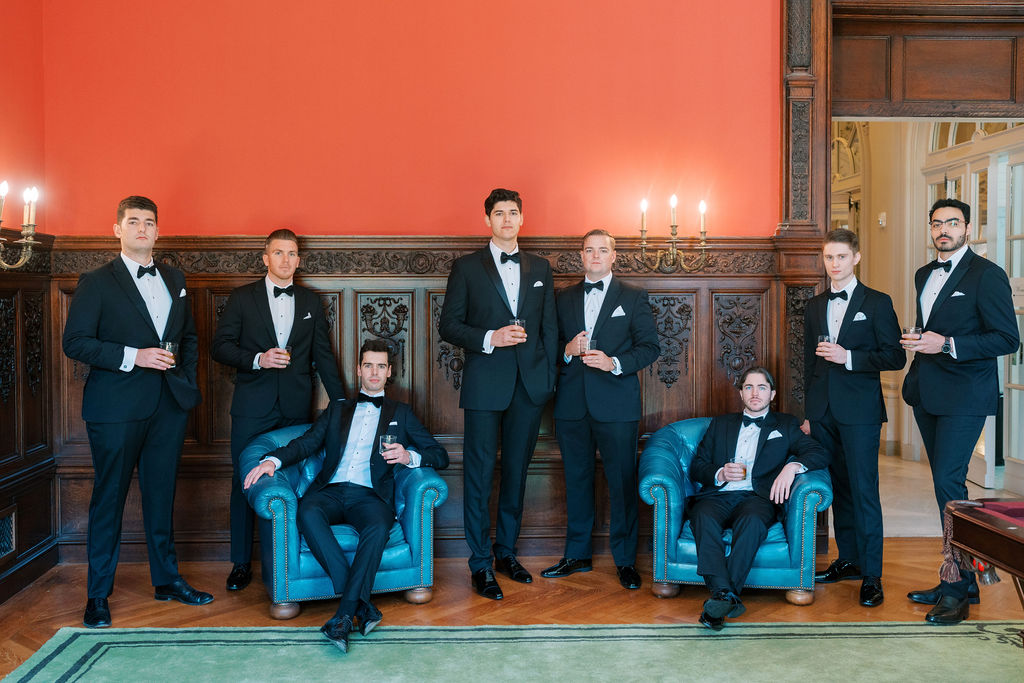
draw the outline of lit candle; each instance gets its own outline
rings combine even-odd
[[[677,218],[676,209],[678,201],[677,197],[674,193],[670,198],[669,202],[670,204],[670,221],[671,225],[677,225]]]
[[[646,231],[646,215],[648,206],[648,202],[646,198],[642,199],[640,204],[641,210],[641,231],[644,232]]]
[[[35,225],[36,202],[40,193],[36,187],[32,187],[28,196],[30,202],[29,205],[29,213],[28,224]]]
[[[703,240],[705,237],[705,217],[707,206],[704,200],[701,200],[698,206],[698,208],[700,215],[700,225],[701,239]]]
[[[27,225],[29,222],[29,215],[30,209],[29,210],[30,201],[30,189],[26,188],[23,193],[23,199],[25,204],[23,214],[23,225]]]
[[[2,221],[3,215],[3,210],[6,196],[9,190],[9,184],[5,179],[0,185],[0,221]]]

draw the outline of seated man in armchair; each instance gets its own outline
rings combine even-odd
[[[821,445],[800,430],[800,420],[789,414],[770,412],[770,402],[775,398],[774,379],[764,367],[752,367],[740,377],[740,396],[744,409],[742,413],[733,413],[713,418],[691,463],[691,477],[703,488],[689,500],[688,515],[691,521],[697,551],[698,571],[711,592],[699,618],[700,623],[713,630],[722,630],[725,617],[738,617],[746,610],[739,597],[758,549],[778,515],[779,507],[788,499],[796,474],[828,466],[828,455]],[[723,530],[732,527],[731,553],[726,557]]]
[[[297,518],[298,527],[315,557],[331,578],[335,591],[342,596],[336,614],[320,629],[343,653],[348,651],[348,637],[356,620],[361,634],[365,636],[382,621],[382,614],[370,603],[370,593],[395,517],[394,466],[447,468],[448,452],[440,445],[414,415],[409,405],[384,397],[384,387],[391,374],[390,346],[382,340],[372,339],[362,344],[357,372],[361,389],[357,401],[341,399],[332,402],[305,434],[270,453],[245,476],[244,488],[248,489],[263,475],[273,476],[277,469],[300,462],[325,448],[324,467],[300,501]],[[330,529],[335,523],[352,525],[360,537],[353,561],[349,563]],[[395,442],[384,444],[383,435],[395,436]]]

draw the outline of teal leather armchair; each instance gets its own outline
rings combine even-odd
[[[639,462],[640,495],[643,501],[653,506],[653,593],[661,597],[673,597],[680,592],[680,584],[704,585],[703,578],[697,574],[696,546],[690,524],[686,517],[686,499],[699,490],[689,477],[690,463],[710,422],[710,418],[693,418],[672,423],[657,430],[647,442]],[[804,606],[814,600],[815,538],[817,515],[832,503],[832,486],[827,470],[815,470],[798,475],[789,500],[785,503],[781,520],[772,525],[764,542],[756,555],[745,586],[754,588],[785,589],[787,601]],[[731,529],[724,534],[727,547],[731,539]]]
[[[301,601],[328,599],[336,597],[333,585],[297,530],[296,521],[298,501],[319,473],[324,456],[322,452],[293,466],[283,468],[272,477],[261,477],[245,494],[256,513],[260,537],[262,576],[271,600],[270,615],[277,619],[291,619],[299,613]],[[433,570],[433,532],[434,510],[448,498],[448,486],[431,467],[410,469],[403,468],[395,474],[396,518],[373,585],[373,593],[404,591],[407,601],[424,604],[432,598]],[[268,453],[304,433],[311,425],[301,425],[278,429],[256,437],[240,455],[240,472],[243,477]],[[351,560],[359,537],[349,525],[333,526],[335,536]]]

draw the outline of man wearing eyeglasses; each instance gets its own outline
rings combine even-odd
[[[912,408],[928,455],[940,516],[948,501],[967,498],[966,472],[987,415],[995,415],[1000,391],[996,358],[1018,350],[1019,337],[1008,277],[1001,267],[974,253],[967,244],[971,235],[970,206],[956,199],[942,199],[934,203],[929,213],[930,234],[939,258],[916,271],[917,310],[916,325],[924,332],[902,335],[901,344],[915,354],[903,386],[903,398]],[[968,617],[970,603],[979,603],[978,588],[973,572],[964,577],[955,566],[940,576],[940,584],[931,589],[908,592],[909,600],[934,606],[925,619],[934,624],[956,624]]]

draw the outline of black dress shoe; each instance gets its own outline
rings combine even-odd
[[[348,637],[353,628],[352,623],[352,617],[348,615],[340,617],[336,615],[330,619],[322,626],[320,630],[325,636],[329,640],[340,650],[344,653],[347,653],[348,647]]]
[[[640,589],[642,580],[634,565],[616,566],[620,584],[625,588],[630,589]]]
[[[716,631],[721,631],[724,627],[724,619],[719,617],[718,618],[710,616],[706,611],[703,610],[699,618],[699,623],[709,629]]]
[[[532,583],[532,575],[518,561],[515,556],[510,555],[502,558],[498,558],[495,563],[498,570],[506,574],[513,580],[522,583]]]
[[[588,572],[592,570],[592,559],[578,559],[563,557],[556,564],[549,567],[541,572],[541,576],[547,578],[561,578],[577,572]]]
[[[356,610],[356,619],[358,619],[359,625],[358,629],[361,635],[365,637],[382,621],[383,615],[372,603],[361,602]]]
[[[883,602],[884,598],[881,582],[879,577],[864,577],[860,591],[859,601],[862,606],[871,607],[875,607],[879,605]]]
[[[252,576],[251,563],[235,563],[227,579],[226,584],[227,590],[232,591],[242,590],[251,583]]]
[[[102,628],[111,626],[111,618],[107,598],[88,598],[83,620],[83,625],[87,628]]]
[[[740,616],[745,612],[745,607],[737,595],[731,591],[723,589],[717,589],[712,595],[712,597],[705,601],[703,610],[712,618],[721,619],[727,616],[733,618]]]
[[[163,601],[176,600],[184,604],[196,606],[208,604],[214,600],[212,595],[192,588],[183,578],[179,577],[175,582],[168,584],[155,587],[155,599]]]
[[[488,568],[473,572],[472,577],[472,583],[476,592],[483,597],[495,600],[500,600],[504,597],[499,585],[495,578],[493,570]]]
[[[926,590],[912,591],[907,594],[908,599],[916,603],[928,605],[936,605],[941,597],[941,583],[932,588]],[[980,596],[979,589],[977,584],[973,584],[968,587],[968,598],[969,604],[980,604]]]
[[[965,599],[961,600],[951,596],[944,595],[926,616],[925,620],[931,623],[942,625],[954,625],[959,623],[968,617],[969,613],[969,600]]]
[[[829,567],[824,571],[815,574],[815,583],[832,583],[844,580],[858,580],[863,578],[860,569],[855,565],[849,561],[837,559],[831,563]]]

